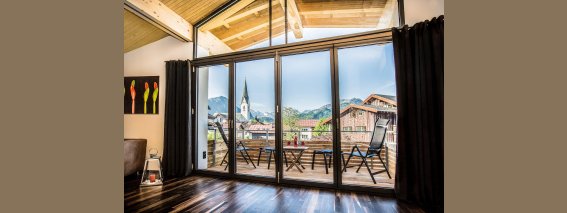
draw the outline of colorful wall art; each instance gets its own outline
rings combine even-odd
[[[124,114],[159,114],[159,76],[141,76],[139,77],[124,77]]]

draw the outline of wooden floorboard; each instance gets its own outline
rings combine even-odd
[[[274,212],[424,212],[418,207],[398,201],[394,198],[377,196],[361,193],[312,188],[306,188],[279,186],[273,184],[226,179],[206,176],[192,176],[185,178],[166,180],[163,186],[155,187],[139,187],[139,180],[133,178],[125,179],[124,192],[124,212],[251,212],[259,212],[263,213]]]

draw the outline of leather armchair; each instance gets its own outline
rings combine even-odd
[[[137,172],[143,170],[146,156],[146,152],[147,140],[145,139],[124,139],[124,176],[128,176]]]

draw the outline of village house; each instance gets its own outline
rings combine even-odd
[[[314,119],[307,119],[303,120],[298,120],[297,122],[297,126],[299,126],[300,130],[299,140],[310,140],[313,136],[312,132],[318,122],[318,120]]]
[[[342,136],[344,140],[354,140],[369,141],[371,136],[372,128],[376,119],[381,118],[390,119],[389,128],[390,131],[395,130],[397,123],[397,106],[396,97],[394,96],[378,94],[370,94],[360,105],[352,104],[348,105],[340,111],[340,120]],[[326,118],[322,124],[327,124],[330,126],[331,122],[331,118]],[[388,135],[388,141],[394,141],[393,135]]]

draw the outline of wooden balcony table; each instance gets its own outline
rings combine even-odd
[[[286,151],[287,152],[291,153],[292,157],[292,159],[291,163],[286,170],[287,171],[288,171],[293,167],[295,166],[302,174],[303,172],[302,168],[305,169],[305,167],[301,164],[300,160],[305,150],[306,150],[310,147],[302,146],[285,146],[283,147],[284,155],[286,155]],[[299,167],[300,165],[301,167],[301,168]],[[297,156],[296,154],[297,152]]]

